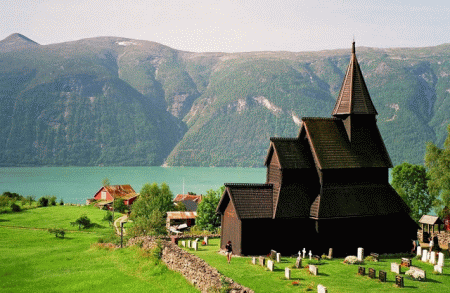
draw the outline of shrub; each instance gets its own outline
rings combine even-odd
[[[364,258],[366,259],[363,259],[367,262],[375,262],[378,260],[371,255],[368,256]]]
[[[362,262],[358,260],[359,259],[355,256],[348,256],[344,259],[344,263],[347,264],[361,264]]]
[[[56,235],[54,236],[57,237],[64,238],[66,231],[64,229],[60,228],[50,228],[49,227],[48,232]]]
[[[9,198],[5,196],[1,195],[3,196],[0,196],[0,207],[5,207],[7,206],[9,202]]]
[[[61,199],[59,205],[63,206],[64,204],[64,202],[62,198]]]
[[[411,270],[409,270],[405,272],[405,276],[406,276],[410,279],[415,280],[422,281],[422,277],[420,275],[417,271],[413,270],[409,269]]]
[[[11,206],[12,211],[15,212],[19,212],[21,211],[21,207],[15,203],[12,203]]]
[[[39,197],[38,204],[41,207],[47,207],[49,202],[49,201],[47,196],[44,196],[40,198]]]
[[[113,217],[112,213],[108,210],[105,215],[103,219],[104,221],[108,221],[111,224],[113,221]]]
[[[90,220],[87,216],[87,215],[84,214],[78,218],[75,222],[71,222],[71,225],[74,226],[78,225],[79,227],[80,230],[82,226],[84,230],[85,229],[88,228],[92,226],[92,224]]]
[[[49,199],[49,204],[53,206],[56,206],[56,198],[57,200],[56,196],[52,196],[47,198]]]

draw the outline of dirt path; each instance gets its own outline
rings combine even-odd
[[[121,231],[120,227],[122,222],[124,223],[129,221],[128,219],[128,215],[124,215],[115,220],[114,225],[114,226],[116,230],[116,234],[120,236],[121,235]],[[126,235],[126,231],[124,227],[123,232],[124,237]]]

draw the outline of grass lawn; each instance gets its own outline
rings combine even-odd
[[[317,285],[321,284],[327,287],[329,292],[417,292],[450,292],[450,269],[444,266],[444,274],[440,275],[433,274],[433,266],[427,263],[423,263],[413,258],[413,265],[425,269],[427,276],[427,281],[421,282],[407,279],[404,273],[407,269],[402,267],[402,276],[404,276],[404,288],[395,287],[395,274],[389,270],[391,262],[401,263],[401,258],[382,259],[378,262],[366,262],[364,266],[368,275],[369,266],[377,270],[377,278],[379,270],[387,271],[387,282],[383,283],[378,280],[373,280],[366,276],[357,276],[358,265],[351,265],[343,264],[343,259],[324,260],[322,265],[318,265],[319,276],[310,275],[308,269],[291,269],[291,280],[285,280],[284,275],[285,267],[293,267],[296,258],[282,257],[281,263],[275,263],[274,273],[258,265],[252,265],[250,257],[233,257],[231,264],[227,264],[225,256],[217,253],[219,249],[219,239],[211,239],[209,246],[200,246],[198,251],[188,250],[193,254],[197,255],[216,268],[223,274],[231,278],[237,282],[258,292],[302,292],[312,285],[313,292],[317,292]],[[300,281],[298,286],[293,286],[292,281]],[[304,260],[303,266],[307,265],[308,260]],[[446,257],[447,267],[450,260]]]
[[[34,209],[18,213],[0,214],[0,292],[7,292],[183,292],[198,292],[180,274],[170,271],[154,257],[135,247],[112,250],[93,245],[101,237],[109,233],[111,229],[106,222],[101,221],[105,212],[91,207],[57,206],[53,207]],[[70,223],[83,214],[87,214],[91,221],[107,228],[98,227],[79,231],[77,227],[70,226]],[[68,230],[64,239],[57,238],[44,229],[55,226],[64,228]]]

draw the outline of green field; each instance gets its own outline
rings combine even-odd
[[[0,292],[141,292],[199,292],[179,274],[171,271],[149,253],[135,247],[115,250],[101,247],[97,244],[99,238],[109,239],[112,230],[106,222],[102,221],[105,212],[89,206],[55,206],[51,207],[30,209],[19,213],[0,213]],[[310,288],[316,293],[318,283],[326,286],[330,292],[450,292],[450,275],[445,266],[443,275],[433,274],[433,266],[414,259],[412,264],[427,271],[427,281],[421,282],[407,279],[402,268],[405,288],[401,289],[395,287],[394,283],[395,274],[389,271],[391,262],[400,262],[400,258],[384,258],[377,262],[365,262],[366,273],[371,266],[378,272],[382,270],[387,271],[387,282],[383,283],[365,276],[357,276],[358,265],[343,265],[343,259],[325,260],[319,267],[319,276],[310,275],[306,268],[291,270],[291,281],[284,278],[284,267],[293,267],[295,258],[283,257],[281,263],[276,263],[274,273],[252,263],[250,257],[233,257],[231,264],[227,264],[225,256],[218,253],[219,247],[219,239],[212,239],[209,246],[200,246],[199,251],[191,251],[215,267],[223,274],[231,278],[237,282],[258,292],[306,292]],[[69,224],[84,213],[96,224],[93,228],[82,230]],[[51,227],[64,228],[67,232],[64,239],[58,238],[46,231]],[[298,281],[300,285],[293,285],[293,281]]]
[[[109,224],[101,220],[105,212],[92,207],[60,206],[51,207],[34,209],[17,213],[0,214],[0,292],[7,292],[167,292],[198,292],[180,274],[170,271],[156,259],[136,248],[111,250],[93,245],[101,237],[107,237],[110,233]],[[74,227],[69,224],[82,214],[86,214],[97,227],[79,231],[78,227]],[[51,227],[64,228],[68,230],[64,239],[57,238],[52,234],[48,233],[46,229]]]

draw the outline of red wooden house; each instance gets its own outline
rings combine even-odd
[[[198,204],[200,203],[202,199],[202,195],[182,194],[177,194],[177,195],[173,200],[174,204],[176,205],[179,203],[183,203],[185,206],[187,211],[196,211],[197,209]]]
[[[323,254],[333,247],[335,256],[355,255],[358,247],[363,247],[367,252],[386,253],[408,252],[411,248],[411,240],[416,238],[418,225],[409,216],[409,208],[388,182],[388,173],[392,164],[376,123],[377,112],[372,102],[356,57],[354,43],[351,58],[331,118],[303,118],[298,137],[292,138],[271,138],[268,152],[265,162],[267,169],[266,184],[225,184],[226,188],[217,208],[222,220],[221,248],[225,248],[226,241],[231,240],[233,244],[233,252],[239,255],[266,255],[273,249],[287,255],[295,254],[304,247],[316,254]]]
[[[112,203],[114,199],[118,199],[119,198],[123,199],[126,206],[130,206],[137,199],[138,195],[130,185],[111,185],[109,186],[105,186],[100,189],[94,196],[94,200],[103,201],[105,204]]]

